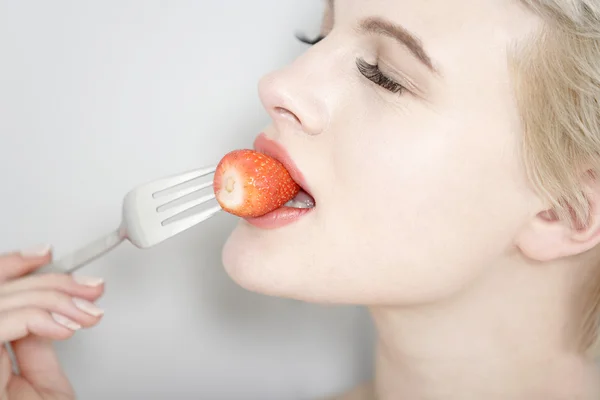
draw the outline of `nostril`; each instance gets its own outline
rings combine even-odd
[[[292,120],[296,123],[300,124],[301,125],[302,123],[298,117],[292,112],[288,109],[280,107],[275,107],[274,109],[276,113],[285,118],[291,119]]]

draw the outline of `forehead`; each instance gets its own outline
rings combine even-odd
[[[365,11],[376,12],[382,15],[387,15],[394,19],[402,17],[426,24],[432,22],[438,23],[442,21],[451,24],[470,22],[474,17],[483,22],[494,21],[498,23],[508,23],[512,21],[531,16],[530,11],[522,0],[326,0],[327,6],[335,8],[337,12],[350,12],[359,14]]]
[[[329,3],[334,4],[336,24],[354,23],[358,19],[374,15],[382,16],[414,33],[432,53],[444,53],[446,49],[455,47],[458,42],[462,48],[470,47],[472,51],[477,48],[488,49],[498,46],[505,46],[533,32],[540,25],[540,20],[519,0],[336,0]]]

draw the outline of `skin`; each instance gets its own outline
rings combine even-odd
[[[52,346],[52,340],[67,340],[79,329],[95,326],[101,319],[102,311],[92,304],[104,293],[104,286],[101,279],[49,274],[26,277],[27,274],[50,262],[52,256],[48,248],[0,255],[0,342],[11,344],[19,370],[19,374],[14,374],[8,352],[4,346],[0,347],[0,400],[64,400],[75,399],[75,395],[71,386],[63,372]]]
[[[260,97],[273,122],[264,133],[285,147],[304,175],[318,206],[300,221],[276,230],[262,230],[241,221],[223,248],[223,262],[230,277],[251,291],[312,302],[368,305],[379,334],[374,382],[346,397],[388,399],[550,399],[597,398],[598,372],[578,347],[579,301],[583,285],[597,265],[600,224],[595,213],[584,229],[576,230],[553,217],[552,209],[530,186],[519,149],[522,132],[509,69],[509,51],[541,27],[544,22],[515,0],[431,0],[427,1],[343,0],[326,10],[323,28],[326,38],[312,47],[291,64],[266,76],[260,83]],[[437,72],[433,72],[404,46],[387,36],[361,33],[356,26],[369,17],[383,17],[413,33],[421,41]],[[395,94],[364,78],[355,66],[357,56],[372,64],[378,63],[385,74],[409,89]],[[599,184],[581,176],[591,204],[600,204]]]
[[[375,379],[337,399],[482,400],[598,399],[598,373],[578,346],[579,301],[584,283],[597,267],[600,221],[595,212],[585,228],[576,230],[553,217],[552,209],[529,186],[519,152],[521,130],[507,63],[508,51],[543,23],[513,0],[339,0],[333,10],[328,8],[323,26],[327,38],[310,49],[290,65],[262,79],[259,94],[273,122],[264,132],[287,148],[305,176],[318,207],[299,222],[274,231],[260,230],[242,221],[230,237],[222,253],[229,276],[251,291],[314,302],[368,305],[378,331]],[[75,331],[50,317],[55,312],[87,328],[96,324],[101,317],[74,307],[74,297],[94,302],[104,292],[101,281],[88,280],[84,285],[67,276],[24,276],[51,260],[50,252],[0,255],[0,340],[12,342],[21,371],[19,377],[11,374],[7,352],[0,352],[0,399],[74,399],[74,395],[47,340],[66,340]],[[387,36],[361,34],[356,28],[362,19],[381,15],[419,36],[438,73],[433,73],[406,49]],[[357,56],[380,65],[385,74],[408,87],[406,93],[390,93],[359,74],[355,64]],[[600,204],[600,186],[590,177],[581,180],[591,205]]]

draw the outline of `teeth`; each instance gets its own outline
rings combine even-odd
[[[311,208],[315,208],[315,203],[313,198],[305,192],[301,190],[295,198],[289,201],[284,205],[287,207],[305,209]]]
[[[303,209],[312,208],[315,206],[311,206],[308,202],[303,202],[295,200],[289,200],[285,205],[286,207]]]

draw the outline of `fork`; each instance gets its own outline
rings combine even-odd
[[[216,167],[206,167],[162,178],[141,185],[128,192],[123,201],[122,212],[122,221],[118,229],[94,241],[74,252],[33,272],[33,274],[54,273],[72,273],[109,252],[126,240],[141,249],[146,249],[162,242],[212,217],[221,211],[221,207],[217,204],[188,216],[180,217],[185,213],[197,207],[204,206],[216,198],[213,191],[198,198],[186,201],[184,198],[212,187],[212,179],[206,182],[194,183],[195,180],[209,176],[215,172]],[[192,186],[187,187],[181,187],[191,182]]]

